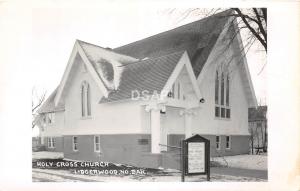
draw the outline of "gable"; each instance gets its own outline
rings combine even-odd
[[[96,83],[99,89],[100,89],[104,96],[108,96],[109,91],[116,89],[119,83],[119,78],[118,80],[119,75],[122,71],[118,70],[118,66],[122,66],[122,64],[132,62],[137,60],[128,56],[118,54],[92,44],[86,43],[82,41],[76,40],[75,44],[66,69],[63,76],[57,91],[54,101],[55,105],[59,104],[67,83],[71,80],[74,72],[74,63],[80,59],[81,59],[86,69],[90,74],[93,79]]]
[[[176,80],[185,80],[183,85],[190,86],[184,88],[188,94],[196,95],[197,99],[201,97],[200,91],[197,85],[196,79],[193,72],[189,59],[186,52],[181,51],[169,55],[163,56],[156,58],[147,59],[125,65],[124,66],[122,75],[120,81],[120,85],[118,89],[109,93],[108,97],[102,97],[99,103],[105,103],[131,99],[132,92],[137,92],[141,94],[144,90],[148,92],[146,93],[152,95],[156,93],[166,96],[164,93],[169,92],[172,86]],[[162,99],[165,97],[161,97]]]
[[[102,92],[99,88],[96,81],[93,78],[89,72],[85,69],[83,61],[81,60],[80,62],[76,62],[74,65],[74,70],[72,74],[73,76],[72,78],[70,77],[65,87],[64,92],[64,97],[62,97],[62,100],[65,106],[65,116],[69,118],[71,118],[75,116],[81,116],[82,108],[82,95],[83,87],[89,87],[89,92],[90,110],[93,114],[100,98],[104,96]]]
[[[238,71],[241,78],[241,82],[246,98],[248,102],[248,107],[256,107],[257,103],[255,94],[247,62],[245,55],[244,48],[242,42],[241,37],[239,32],[236,33],[237,29],[237,24],[236,19],[230,19],[225,26],[218,39],[207,60],[203,67],[201,72],[197,79],[198,82],[201,83],[209,72],[211,76],[215,74],[210,72],[209,71],[211,67],[216,68],[216,67],[227,68],[228,71]]]
[[[202,98],[199,87],[198,87],[197,83],[191,64],[190,60],[187,54],[187,52],[184,52],[184,53],[179,61],[177,65],[165,86],[163,90],[164,92],[168,92],[171,91],[173,85],[178,85],[175,83],[182,83],[181,88],[179,88],[183,90],[187,97],[186,98],[190,100],[194,98],[198,99],[197,101]],[[176,90],[179,87],[175,87]]]

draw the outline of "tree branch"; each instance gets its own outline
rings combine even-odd
[[[261,8],[263,15],[263,17],[267,25],[267,8]]]
[[[32,105],[32,113],[38,108],[41,106],[45,99],[46,93],[46,91],[39,99],[37,104],[34,106],[33,102]]]
[[[266,43],[262,38],[253,28],[246,19],[244,15],[245,14],[242,14],[241,10],[237,8],[233,8],[238,14],[243,21],[244,23],[255,37],[258,39],[265,49],[266,53],[267,51],[267,45]]]
[[[261,32],[264,38],[265,42],[267,42],[267,35],[264,28],[263,29],[261,18],[260,20],[260,16],[256,8],[253,8],[253,10],[257,18],[258,22],[259,29]]]
[[[243,14],[244,17],[250,20],[255,22],[255,23],[259,24],[259,21],[247,15]],[[230,16],[241,17],[241,15],[237,14],[229,14],[231,15],[227,15]]]

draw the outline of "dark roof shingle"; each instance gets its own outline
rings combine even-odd
[[[182,50],[186,50],[192,62],[193,69],[197,78],[201,71],[201,70],[209,55],[225,25],[229,18],[228,14],[232,12],[228,10],[182,26],[165,32],[160,33],[155,35],[132,43],[113,49],[113,51],[130,56],[137,58],[142,59],[146,57],[155,57],[172,53],[173,52],[177,52]]]
[[[160,93],[170,76],[174,70],[177,64],[184,52],[184,51],[174,53],[156,58],[147,59],[136,62],[123,66],[123,70],[122,75],[120,80],[120,84],[117,90],[110,92],[107,98],[103,97],[100,101],[100,103],[103,103],[116,101],[130,99],[132,95],[132,91],[137,90],[140,94],[144,90],[148,91],[151,96],[155,90],[158,93]]]
[[[110,50],[88,43],[82,41],[78,41],[93,64],[96,61],[99,54],[95,54],[95,52],[106,50],[110,54],[116,56],[117,60],[123,64],[123,71],[119,86],[116,91],[111,91],[108,98],[102,98],[100,102],[101,103],[109,102],[124,99],[129,99],[131,96],[131,91],[135,89],[139,91],[146,90],[150,91],[151,93],[155,90],[160,92],[171,74],[183,53],[186,50],[190,58],[195,75],[198,77],[210,53],[229,18],[228,15],[232,12],[228,10],[214,15],[176,28],[117,48]],[[64,105],[59,105],[55,108],[54,101],[57,89],[56,89],[37,112],[41,113],[62,110],[64,109]],[[111,79],[113,74],[108,72],[108,76],[107,79]],[[134,61],[136,57],[141,61]],[[141,60],[147,57],[150,59]]]

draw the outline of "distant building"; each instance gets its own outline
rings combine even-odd
[[[264,151],[268,150],[267,149],[268,138],[267,119],[267,106],[259,106],[256,108],[249,108],[249,120],[248,118],[249,124],[249,131],[252,139],[250,141],[251,147],[253,146],[254,149],[263,147]]]

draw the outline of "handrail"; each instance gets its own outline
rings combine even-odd
[[[182,147],[174,146],[162,144],[159,144],[159,146],[172,147],[170,148],[182,149]]]

